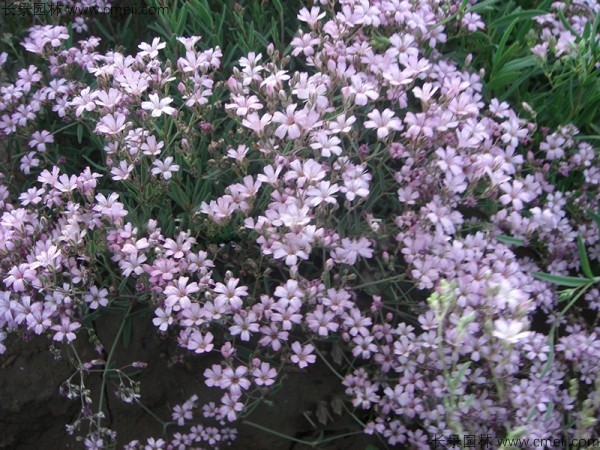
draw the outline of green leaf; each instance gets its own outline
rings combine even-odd
[[[82,143],[84,127],[83,128],[83,124],[79,123],[77,126],[77,138],[78,144],[80,144]]]
[[[595,277],[591,269],[590,265],[585,246],[585,243],[580,233],[577,238],[577,245],[583,274],[590,279]]]
[[[524,11],[517,11],[513,13],[506,16],[500,18],[490,23],[488,28],[491,30],[502,27],[510,25],[514,21],[516,22],[530,19],[537,16],[547,14],[547,11],[541,10],[526,10]]]
[[[571,287],[578,287],[583,286],[592,282],[593,281],[586,278],[554,275],[545,273],[537,272],[533,272],[532,275],[537,279],[562,286]]]
[[[583,141],[592,140],[596,140],[600,141],[600,136],[598,135],[576,135],[578,136],[574,136],[573,139],[578,140],[585,140]],[[599,226],[600,228],[600,223]]]
[[[512,245],[523,246],[525,242],[521,239],[508,236],[504,235],[498,235],[500,236],[496,236],[496,239],[501,242],[508,245]]]
[[[600,15],[596,14],[594,22],[590,32],[590,54],[592,57],[595,53],[597,42],[596,36],[597,34],[597,30],[599,26],[600,22]]]
[[[506,99],[514,93],[519,87],[523,83],[529,79],[533,77],[543,73],[543,70],[539,67],[538,67],[526,73],[514,81],[513,81],[511,86],[507,90],[502,92],[500,96],[501,99]]]
[[[174,34],[179,35],[183,34],[184,29],[187,22],[188,14],[188,4],[184,3],[182,7],[178,18],[177,21],[172,28],[174,33]]]
[[[497,90],[510,83],[521,75],[521,73],[517,71],[510,71],[512,72],[497,73],[487,84],[487,88],[493,90]]]
[[[275,7],[279,14],[283,16],[284,12],[282,4],[280,0],[273,0],[273,3]]]
[[[510,36],[512,31],[518,22],[518,18],[515,18],[510,24],[505,31],[501,38],[497,49],[492,58],[492,70],[493,72],[499,69],[501,65],[500,59],[506,55],[505,48]]]
[[[210,30],[214,30],[214,25],[210,8],[206,1],[197,1],[191,4],[196,7],[199,14],[200,18],[204,25],[208,27]]]
[[[95,27],[100,30],[100,31],[108,41],[114,41],[114,37],[113,37],[112,33],[110,33],[98,19],[94,19],[94,27]]]
[[[510,61],[505,64],[502,69],[509,71],[517,71],[522,70],[526,68],[536,66],[537,62],[533,56],[524,56],[526,57],[517,58]]]
[[[130,317],[126,317],[125,322],[123,329],[123,346],[128,349],[131,340],[132,328],[132,321]]]
[[[572,34],[578,38],[582,38],[578,34],[572,27],[565,17],[563,12],[561,8],[557,9],[557,14],[561,22]]]
[[[600,231],[600,214],[597,213],[591,210],[588,210],[588,215],[593,219],[597,226]]]
[[[485,0],[481,2],[479,2],[470,8],[469,8],[468,12],[481,12],[486,11],[492,9],[492,6],[500,0]]]

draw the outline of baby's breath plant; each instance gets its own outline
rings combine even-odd
[[[200,392],[172,408],[171,421],[148,409],[162,426],[155,437],[126,444],[128,449],[222,447],[235,440],[237,425],[252,427],[314,448],[363,432],[381,447],[430,448],[430,436],[465,435],[569,439],[592,436],[598,413],[598,265],[600,258],[598,152],[580,134],[594,115],[582,100],[556,122],[547,115],[553,108],[540,96],[520,113],[508,101],[540,73],[517,80],[513,72],[533,67],[535,55],[510,60],[524,50],[537,11],[492,20],[501,7],[492,2],[321,1],[299,7],[300,28],[286,47],[286,34],[294,22],[279,1],[266,8],[277,20],[266,25],[258,20],[260,2],[217,5],[205,0],[176,3],[152,27],[159,35],[128,49],[101,50],[99,38],[72,39],[72,30],[60,25],[31,26],[21,45],[36,62],[23,67],[6,66],[7,52],[0,55],[6,74],[1,86],[0,127],[9,155],[0,192],[0,280],[0,335],[36,333],[62,343],[77,369],[62,387],[66,396],[81,401],[81,415],[68,428],[88,449],[122,445],[106,419],[107,392],[145,409],[134,372],[146,363],[115,361],[117,347],[128,342],[134,315],[150,311],[156,332],[175,341],[186,359],[213,353],[219,358],[199,374],[205,386],[218,392],[219,401],[205,401]],[[338,435],[310,440],[286,435],[250,417],[253,411],[286,385],[285,370],[309,371],[321,364],[340,382],[347,399],[321,400],[316,417],[326,424],[330,413],[345,413],[355,428]],[[597,11],[596,2],[580,2],[569,8],[554,4],[539,26],[566,29],[557,41],[541,33],[565,77],[583,75],[581,87],[593,82],[597,20],[582,10]],[[101,315],[117,312],[118,328],[110,343],[100,342],[95,329]],[[455,57],[474,43],[499,40],[479,60]],[[75,338],[88,334],[99,356],[87,362],[74,347]],[[99,373],[102,382],[97,396],[86,386],[86,378]],[[268,27],[263,34],[241,25],[247,16]],[[521,84],[503,97],[497,92],[512,82]],[[72,139],[83,146],[78,157]]]

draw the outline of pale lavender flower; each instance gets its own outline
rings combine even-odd
[[[142,109],[147,110],[151,110],[152,117],[160,117],[163,113],[168,115],[172,115],[176,112],[175,108],[168,106],[173,100],[172,98],[168,97],[160,99],[158,94],[150,94],[149,97],[150,101],[146,101],[141,103]]]
[[[499,319],[494,322],[494,327],[493,336],[502,340],[513,344],[529,337],[531,332],[527,331],[523,331],[526,325],[523,321],[512,319],[509,320],[505,319]]]
[[[163,179],[168,180],[171,178],[173,173],[177,173],[181,167],[178,165],[173,163],[174,157],[169,156],[164,159],[164,161],[156,159],[153,163],[153,167],[151,171],[152,175],[162,175]]]

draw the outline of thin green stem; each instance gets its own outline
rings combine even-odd
[[[398,275],[391,277],[386,278],[379,280],[372,281],[365,283],[359,285],[353,286],[353,289],[360,289],[371,286],[375,285],[389,282],[405,280],[406,279],[406,275],[402,274],[403,275]]]
[[[162,425],[163,429],[163,434],[165,434],[166,430],[169,425],[175,423],[173,422],[166,422],[161,419],[153,412],[141,402],[138,400],[136,400],[136,404],[139,406],[147,413],[151,416],[158,422]]]
[[[308,441],[296,438],[269,428],[245,419],[243,423],[266,432],[290,441],[291,441],[314,448],[314,447],[319,446],[325,443],[333,441],[347,437],[352,436],[358,435],[364,433],[362,431],[358,431],[346,433],[334,436],[324,439],[319,439],[312,441]]]
[[[542,372],[542,376],[546,375],[550,369],[553,363],[555,355],[555,339],[556,329],[560,323],[560,322],[566,313],[589,288],[593,285],[596,280],[596,277],[594,280],[580,287],[580,291],[574,296],[567,305],[560,313],[553,323],[549,333],[549,340],[550,350],[547,362]]]
[[[102,412],[104,404],[105,398],[105,393],[108,373],[111,369],[110,368],[115,351],[122,334],[128,317],[134,303],[130,303],[123,317],[123,319],[117,332],[106,361],[105,368],[103,372],[101,385],[100,390],[100,395],[98,409],[99,416],[98,419],[98,427],[100,428],[102,417]]]
[[[342,375],[337,372],[329,362],[317,348],[315,345],[314,348],[315,353],[319,356],[332,372],[334,374],[341,380],[345,379]]]
[[[271,434],[282,438],[291,441],[301,444],[309,446],[314,446],[314,444],[308,441],[302,440],[269,428],[248,420],[244,420],[243,423]]]

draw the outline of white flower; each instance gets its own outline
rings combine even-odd
[[[494,327],[493,336],[499,339],[504,340],[510,343],[516,343],[521,340],[527,338],[532,332],[526,331],[522,331],[526,324],[517,320],[512,319],[512,320],[499,319],[494,322]]]
[[[152,60],[158,56],[158,51],[165,48],[166,44],[165,42],[161,42],[160,38],[157,37],[153,39],[152,44],[144,43],[139,44],[138,49],[143,50],[138,53],[140,57],[144,57],[149,56]]]
[[[154,161],[153,164],[155,167],[151,169],[152,174],[157,175],[162,174],[162,176],[165,180],[169,180],[172,176],[172,172],[174,173],[178,171],[180,167],[179,165],[173,164],[173,157],[167,156],[164,161],[158,160]]]
[[[151,115],[154,117],[160,117],[164,113],[168,115],[173,115],[176,111],[174,107],[167,106],[174,100],[168,97],[160,100],[158,94],[149,94],[150,101],[142,102],[142,108],[145,110],[152,110]]]

